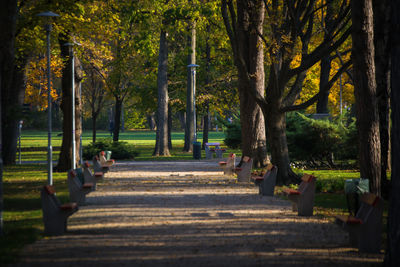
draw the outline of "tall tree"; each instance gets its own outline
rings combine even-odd
[[[321,93],[321,91],[303,103],[295,105],[295,101],[298,99],[303,88],[303,83],[308,69],[336,49],[347,39],[350,34],[348,23],[350,19],[350,9],[348,1],[344,0],[338,3],[332,28],[332,32],[328,33],[331,38],[320,41],[313,38],[315,16],[318,9],[315,1],[282,1],[274,0],[265,7],[267,25],[264,36],[254,23],[249,25],[253,27],[249,31],[254,32],[261,37],[268,52],[268,71],[265,94],[259,92],[253,87],[248,87],[247,90],[262,109],[266,122],[268,142],[271,148],[272,163],[278,166],[277,184],[287,184],[294,181],[298,181],[298,177],[291,171],[286,134],[286,125],[285,112],[303,109],[316,102]],[[229,17],[226,10],[229,10],[231,21],[236,21],[235,9],[232,1],[222,1],[224,21],[228,21]],[[346,62],[342,67],[331,79],[322,91],[329,87],[351,63]],[[245,60],[240,58],[234,62],[241,65],[241,69],[246,70]],[[250,81],[254,76],[243,71],[244,79]],[[232,36],[238,33],[237,29],[232,27],[233,31],[228,29],[228,35]],[[244,1],[237,1],[238,14],[241,7]],[[300,55],[299,63],[294,64],[295,56]],[[255,20],[256,16],[250,16]]]
[[[391,32],[392,38],[390,43],[391,45],[391,115],[392,122],[391,141],[392,170],[391,175],[391,188],[388,217],[388,245],[386,251],[385,266],[391,267],[400,266],[400,194],[398,194],[400,187],[400,114],[400,0],[394,0],[390,2],[392,7],[391,16]]]
[[[157,81],[158,93],[157,125],[156,140],[156,144],[155,149],[153,155],[160,156],[158,155],[166,156],[170,155],[169,149],[168,126],[168,83],[167,70],[168,64],[167,33],[165,29],[161,29],[160,37],[158,69]]]
[[[14,63],[14,52],[15,38],[17,14],[17,0],[7,0],[1,2],[0,9],[0,29],[1,27],[0,36],[0,236],[3,235],[3,211],[4,207],[3,202],[3,182],[2,178],[3,166],[3,161],[2,144],[4,144],[2,137],[2,131],[4,127],[3,123],[4,107],[3,96],[4,98],[4,93],[10,90],[11,80]]]
[[[379,128],[381,149],[381,179],[382,195],[387,197],[389,188],[389,182],[387,178],[387,170],[390,165],[389,160],[389,144],[390,139],[389,114],[390,102],[389,98],[390,92],[390,39],[392,35],[390,32],[390,9],[391,11],[389,0],[383,0],[379,1],[373,1],[374,35],[375,61],[376,93],[378,100]]]
[[[15,164],[17,144],[18,130],[18,123],[21,118],[21,114],[24,95],[24,80],[25,75],[24,68],[28,60],[28,54],[26,47],[17,50],[17,52],[11,51],[7,51],[7,49],[14,49],[18,42],[17,37],[22,35],[24,39],[23,30],[27,23],[26,17],[20,13],[22,2],[17,7],[15,1],[3,1],[4,7],[4,11],[2,27],[3,36],[9,38],[2,43],[5,50],[3,53],[2,80],[2,137],[3,141],[2,154],[4,164]],[[19,21],[16,20],[19,14]],[[17,53],[17,58],[14,53]]]
[[[86,101],[89,107],[92,120],[92,143],[96,142],[97,123],[97,119],[101,111],[104,107],[105,99],[105,93],[106,91],[104,87],[104,80],[98,75],[96,70],[89,66],[85,70],[87,77],[87,82],[82,84],[82,94],[83,98],[82,101]]]
[[[357,112],[357,124],[359,139],[359,155],[360,173],[361,177],[370,179],[370,191],[378,195],[381,195],[381,152],[379,130],[379,122],[378,105],[376,95],[375,64],[373,17],[372,0],[352,0],[352,40],[353,46],[352,50],[353,64],[353,69],[355,80],[355,93]]]
[[[250,156],[253,160],[255,166],[261,166],[265,164],[266,156],[266,140],[264,116],[260,108],[255,102],[249,92],[254,91],[263,96],[265,89],[264,84],[265,80],[264,75],[264,50],[262,41],[260,35],[263,31],[264,15],[264,1],[260,0],[256,1],[237,1],[237,14],[231,1],[222,0],[222,13],[233,51],[234,61],[238,71],[238,85],[240,104],[240,110],[242,145],[242,156]]]

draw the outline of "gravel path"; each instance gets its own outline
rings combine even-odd
[[[276,197],[262,197],[258,195],[258,190],[253,184],[237,184],[233,177],[223,176],[215,161],[186,161],[184,162],[139,162],[119,163],[106,175],[104,181],[98,185],[97,191],[90,193],[87,198],[87,205],[83,207],[68,220],[68,233],[62,236],[44,238],[24,249],[19,263],[11,266],[193,266],[334,266],[338,265],[359,266],[378,266],[382,263],[383,255],[360,255],[357,250],[347,246],[347,235],[331,222],[317,217],[299,217],[291,211],[289,203]]]

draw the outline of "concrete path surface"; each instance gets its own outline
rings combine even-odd
[[[299,217],[291,210],[288,202],[277,197],[262,197],[258,195],[258,189],[252,184],[238,184],[233,177],[225,177],[215,161],[187,161],[183,162],[134,162],[120,163],[113,167],[95,192],[89,193],[86,204],[68,220],[68,231],[65,235],[54,237],[47,237],[25,248],[21,256],[21,261],[11,266],[204,266],[334,266],[342,265],[355,266],[380,266],[384,255],[363,255],[358,253],[356,249],[348,247],[348,235],[331,222],[317,217]]]

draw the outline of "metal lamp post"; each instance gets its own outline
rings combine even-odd
[[[197,138],[196,121],[196,109],[195,104],[196,94],[196,67],[198,67],[200,66],[195,64],[191,64],[186,67],[190,68],[192,77],[193,98],[193,117],[194,135],[193,142],[197,142]]]
[[[48,12],[43,12],[37,15],[38,16],[45,17],[47,21],[45,27],[47,39],[47,67],[48,89],[48,158],[47,156],[48,162],[48,184],[51,185],[53,184],[53,177],[52,156],[52,147],[51,143],[52,131],[52,112],[51,107],[52,109],[51,96],[51,77],[50,54],[50,33],[52,29],[51,20],[50,22],[51,17],[58,17],[59,15],[50,11],[46,11]]]

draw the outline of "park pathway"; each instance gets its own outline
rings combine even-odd
[[[98,185],[98,190],[89,194],[86,206],[82,206],[79,211],[69,218],[68,233],[62,236],[44,238],[24,249],[19,263],[11,266],[211,266],[335,266],[339,265],[356,266],[380,266],[383,255],[361,255],[354,249],[347,247],[347,235],[330,221],[316,217],[299,217],[291,211],[289,203],[276,197],[262,197],[258,195],[258,189],[251,184],[237,184],[232,177],[223,176],[215,161],[191,161],[187,162],[129,162],[117,164],[106,176],[103,182]]]

